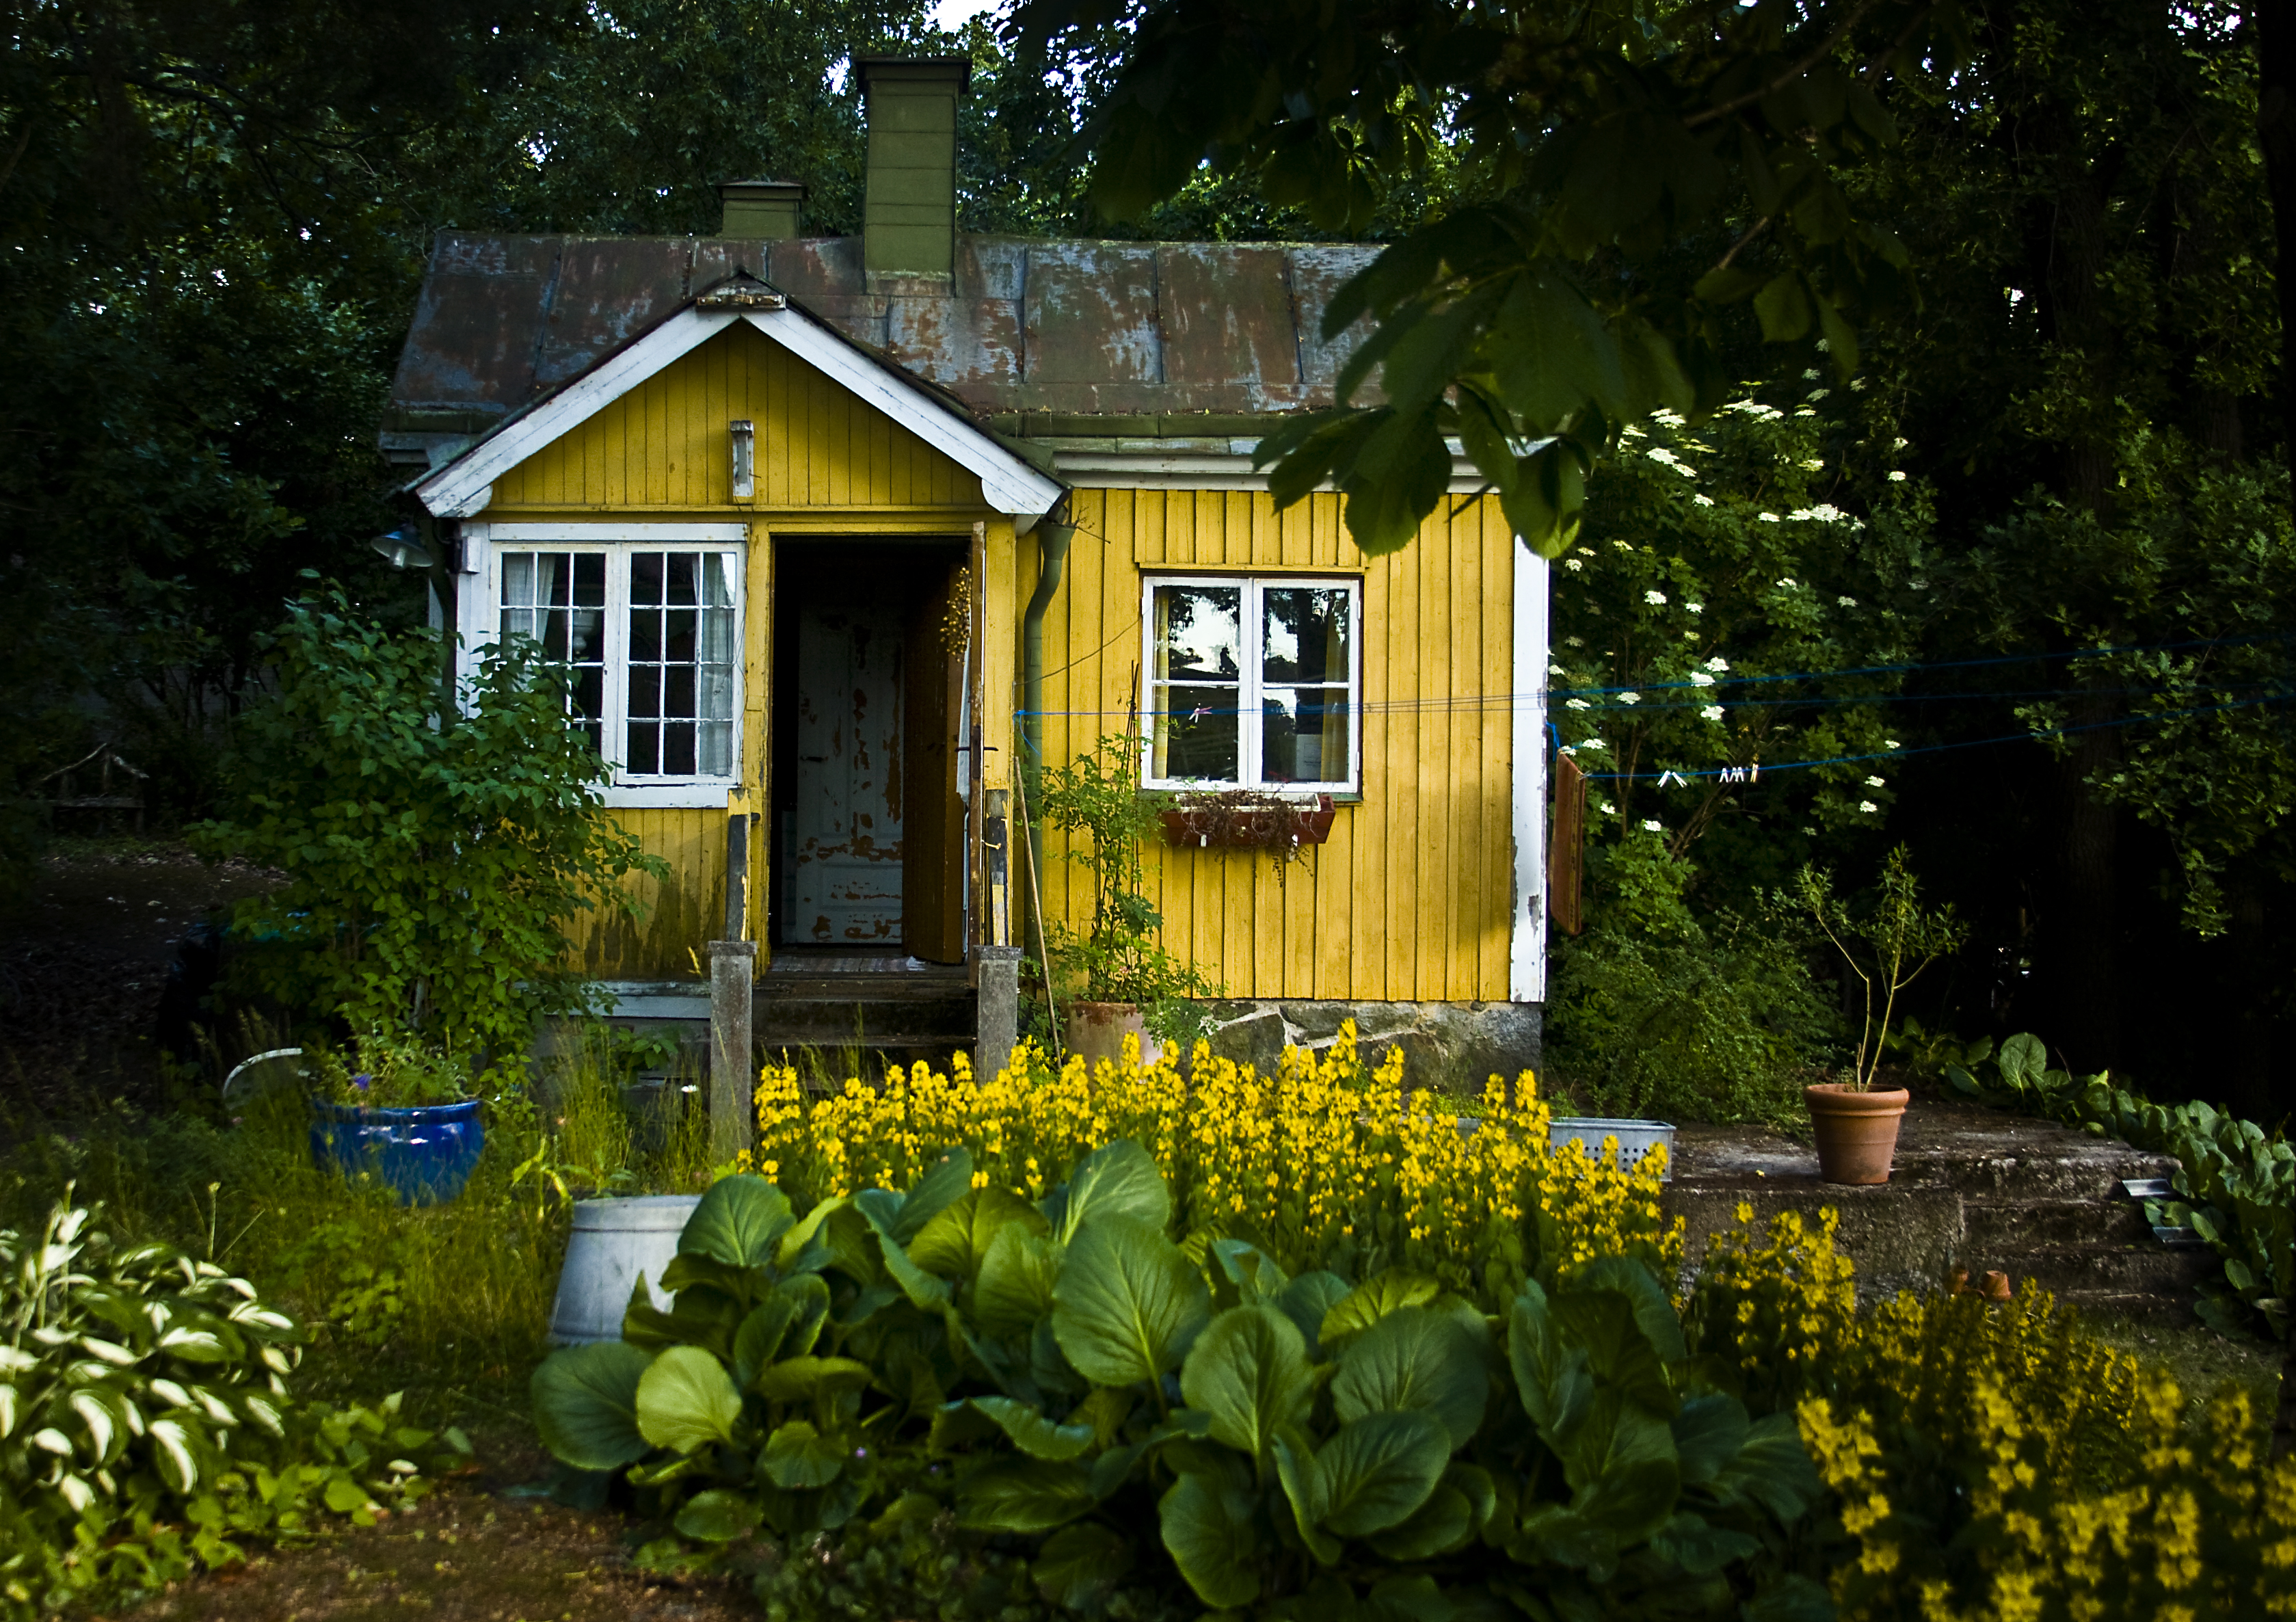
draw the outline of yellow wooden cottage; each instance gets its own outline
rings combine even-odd
[[[1544,985],[1543,827],[1546,576],[1461,461],[1451,502],[1401,553],[1368,561],[1347,540],[1334,494],[1276,512],[1250,453],[1275,420],[1332,403],[1336,370],[1359,333],[1325,344],[1321,312],[1375,249],[1351,245],[1144,243],[969,236],[955,231],[955,119],[963,61],[864,61],[871,135],[863,235],[803,238],[797,187],[759,181],[726,186],[724,230],[711,239],[444,235],[437,242],[381,436],[444,542],[464,654],[508,632],[536,635],[575,668],[578,702],[608,767],[607,804],[671,869],[639,922],[592,925],[570,947],[630,1017],[703,1017],[709,963],[738,962],[760,1045],[859,1038],[870,1046],[1009,1037],[1011,967],[1032,915],[1013,779],[1030,750],[1060,763],[1140,717],[1144,782],[1332,799],[1329,840],[1285,869],[1249,850],[1156,847],[1150,864],[1168,946],[1226,986],[1218,1046],[1264,1059],[1284,1041],[1324,1042],[1352,1015],[1366,1038],[1474,1075],[1534,1061]],[[1086,899],[1057,858],[1045,864],[1044,910],[1079,920]]]

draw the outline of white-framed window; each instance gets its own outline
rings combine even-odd
[[[487,641],[516,635],[532,638],[572,669],[572,708],[605,765],[607,802],[620,805],[719,805],[740,780],[744,545],[740,526],[633,525],[612,529],[497,523],[483,538],[483,594],[472,594],[484,623],[465,627]]]
[[[1144,582],[1143,614],[1148,655],[1144,674],[1144,785],[1157,788],[1203,787],[1262,789],[1276,792],[1353,792],[1361,786],[1361,585],[1356,578],[1151,575]]]

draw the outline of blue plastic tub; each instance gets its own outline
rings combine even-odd
[[[401,1108],[357,1108],[315,1100],[310,1143],[315,1162],[323,1168],[332,1167],[347,1176],[370,1174],[396,1192],[403,1205],[432,1205],[452,1200],[462,1192],[480,1158],[484,1140],[479,1101]]]

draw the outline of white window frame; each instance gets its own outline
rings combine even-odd
[[[1244,789],[1278,799],[1312,799],[1321,794],[1359,795],[1363,782],[1363,588],[1361,577],[1300,574],[1144,573],[1141,602],[1144,657],[1141,662],[1141,715],[1148,720],[1142,735],[1141,786],[1151,790]],[[1299,588],[1346,590],[1350,618],[1348,721],[1350,771],[1346,780],[1267,784],[1259,779],[1263,767],[1264,712],[1259,700],[1263,684],[1264,591]],[[1239,776],[1235,781],[1154,776],[1154,728],[1162,717],[1157,702],[1154,651],[1154,594],[1160,586],[1242,588],[1238,733]]]
[[[602,690],[602,750],[610,769],[601,791],[605,806],[620,808],[722,808],[742,783],[747,680],[746,583],[748,527],[741,523],[634,523],[609,524],[497,522],[464,524],[462,589],[458,604],[462,650],[458,666],[464,677],[475,672],[477,651],[500,643],[503,553],[542,550],[607,554],[603,683]],[[712,552],[729,556],[734,610],[734,683],[731,749],[732,772],[725,775],[636,776],[624,773],[627,712],[629,579],[628,556],[635,552],[668,550]]]

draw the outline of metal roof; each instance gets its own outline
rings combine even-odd
[[[1227,422],[1330,406],[1338,367],[1369,329],[1362,323],[1332,344],[1321,340],[1322,314],[1337,287],[1380,251],[1374,245],[1161,243],[959,236],[953,277],[864,280],[859,237],[780,241],[440,234],[393,384],[382,446],[403,459],[435,459],[493,428],[664,320],[703,290],[740,270],[759,276],[855,341],[1010,433],[1127,432],[1227,432]]]

